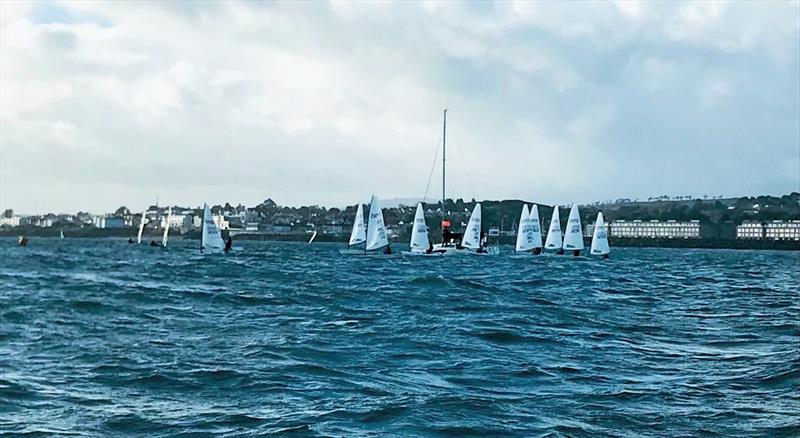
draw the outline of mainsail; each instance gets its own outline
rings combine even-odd
[[[515,251],[520,252],[525,252],[533,249],[531,232],[532,232],[531,226],[529,218],[529,213],[527,205],[523,204],[518,224],[516,242]]]
[[[356,245],[362,243],[366,241],[366,236],[365,221],[364,221],[362,204],[360,202],[357,207],[357,210],[349,241],[349,245]]]
[[[545,248],[550,249],[557,249],[561,248],[562,244],[562,234],[560,226],[559,207],[555,204],[552,215],[548,233],[546,239]]]
[[[538,206],[534,203],[530,209],[529,221],[531,228],[531,236],[533,243],[532,248],[542,248],[542,238],[541,227],[538,210]]]
[[[577,204],[573,203],[570,212],[565,233],[563,245],[563,250],[580,250],[584,249],[582,230]]]
[[[470,216],[462,241],[462,246],[471,249],[476,249],[480,248],[481,242],[480,243],[481,223],[481,204],[477,202]]]
[[[140,221],[140,223],[137,238],[137,244],[141,244],[142,237],[144,228],[147,220],[146,219],[146,214],[147,210],[144,210],[142,214]]]
[[[168,209],[168,213],[167,217],[164,222],[164,231],[162,239],[162,247],[166,247],[167,246],[168,236],[170,226],[171,212],[171,207]]]
[[[430,245],[429,240],[427,227],[425,221],[422,203],[420,202],[417,206],[413,225],[410,243],[410,250],[413,252],[423,252],[427,251]]]
[[[225,245],[219,229],[214,221],[210,210],[207,204],[204,204],[203,219],[201,238],[201,251],[214,252],[222,252]]]
[[[382,248],[389,244],[382,211],[377,197],[373,196],[370,203],[369,220],[367,229],[366,246],[366,250],[374,250]]]
[[[598,212],[592,239],[590,253],[596,255],[602,255],[609,254],[610,250],[608,241],[607,230],[602,213],[603,212]]]

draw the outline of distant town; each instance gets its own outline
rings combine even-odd
[[[714,197],[694,198],[690,196],[660,196],[642,200],[620,199],[579,206],[586,237],[592,236],[595,213],[602,211],[606,219],[609,238],[619,246],[668,246],[800,249],[800,193],[795,192],[786,195],[731,198]],[[132,211],[124,206],[105,214],[95,215],[84,212],[74,214],[16,215],[12,209],[4,210],[0,223],[0,235],[19,235],[42,236],[63,234],[68,237],[135,236],[143,216],[146,222],[145,233],[154,235],[168,225],[171,232],[189,238],[197,238],[201,222],[202,207],[163,206],[153,205],[145,211]],[[316,231],[318,241],[346,241],[355,215],[355,205],[343,209],[315,206],[287,207],[268,199],[253,207],[225,204],[211,207],[215,222],[224,232],[236,239],[302,240]],[[497,242],[510,243],[516,234],[517,222],[524,200],[505,200],[501,201],[482,201],[484,231]],[[384,204],[384,214],[391,240],[401,242],[408,238],[416,206],[413,201],[396,205]],[[465,225],[476,200],[448,199],[445,206],[448,218],[456,224]],[[440,231],[441,202],[425,202],[424,207],[432,235]],[[543,230],[547,230],[553,206],[538,204]]]

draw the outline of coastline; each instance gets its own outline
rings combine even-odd
[[[698,249],[728,249],[800,251],[800,241],[782,240],[711,239],[713,238],[686,239],[616,238],[610,241],[611,247],[691,248]],[[116,229],[84,229],[64,230],[65,238],[124,238],[135,237],[137,230],[133,228],[120,228]],[[304,233],[240,233],[231,234],[232,240],[266,241],[305,242],[311,237]],[[30,237],[58,238],[61,230],[52,228],[18,228],[10,230],[0,230],[0,237],[17,237],[23,234]],[[314,241],[321,243],[346,243],[348,236],[332,234],[318,234]],[[199,232],[195,231],[184,233],[172,232],[170,238],[193,240],[199,239]],[[492,243],[503,245],[514,245],[515,236],[501,236],[491,238]],[[156,234],[147,233],[142,240],[160,239],[160,233]],[[408,239],[402,236],[390,242],[394,244],[406,244]],[[585,247],[589,247],[591,238],[584,238]],[[228,232],[224,230],[223,234],[227,236]]]

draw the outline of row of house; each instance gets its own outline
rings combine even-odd
[[[736,235],[737,239],[752,239],[775,240],[800,240],[800,220],[784,221],[775,220],[767,222],[746,222],[736,227]]]

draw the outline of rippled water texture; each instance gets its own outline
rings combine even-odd
[[[123,240],[34,239],[28,248],[15,248],[13,239],[0,240],[0,431],[10,435],[50,436],[54,434],[170,436],[257,436],[273,434],[291,436],[798,436],[800,416],[800,308],[798,302],[799,253],[793,252],[645,249],[615,249],[610,261],[551,256],[523,261],[505,256],[413,260],[338,256],[336,244],[244,243],[230,256],[199,256],[196,242],[176,240],[170,249],[128,246]]]

